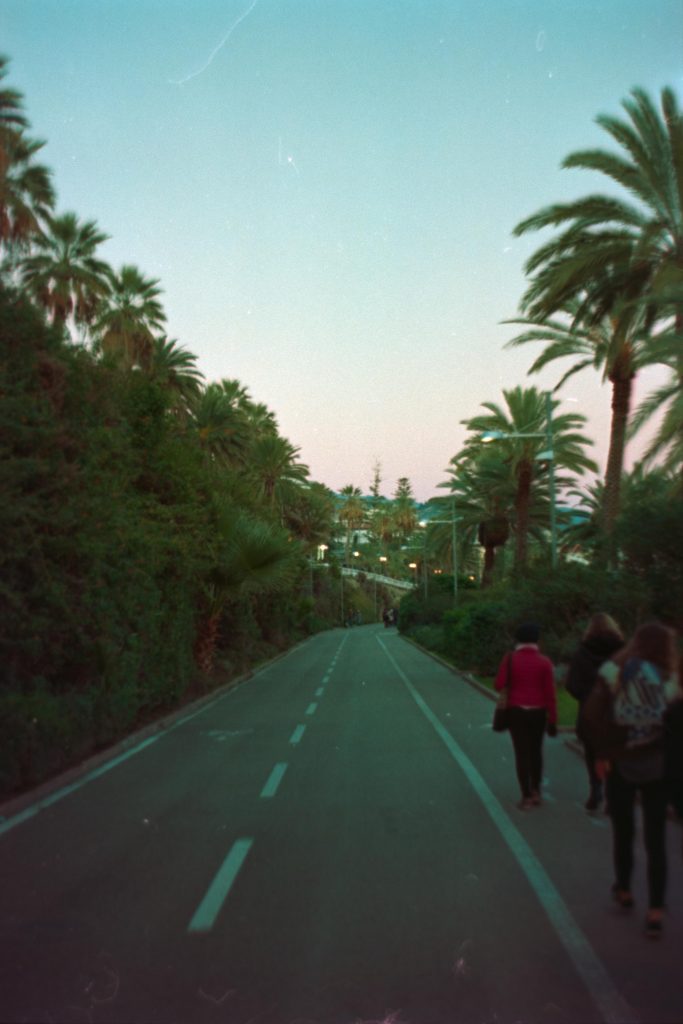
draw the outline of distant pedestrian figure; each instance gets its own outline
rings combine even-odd
[[[494,684],[498,692],[508,685],[509,726],[514,750],[517,776],[521,791],[520,809],[526,809],[540,805],[543,768],[542,745],[545,730],[553,737],[557,731],[557,709],[553,665],[549,658],[539,652],[539,626],[527,623],[518,628],[515,635],[516,648],[502,659]]]
[[[665,835],[669,792],[665,775],[665,723],[668,705],[681,696],[675,633],[661,623],[653,622],[639,627],[630,642],[599,669],[595,692],[586,706],[585,717],[598,758],[607,753],[608,759],[597,763],[598,771],[606,775],[607,798],[612,825],[615,880],[612,891],[616,901],[624,910],[632,907],[631,879],[634,863],[635,817],[636,796],[640,794],[647,861],[649,904],[645,925],[646,934],[653,939],[661,936],[667,869]],[[602,724],[594,711],[602,706]],[[615,728],[621,731],[621,739],[615,739]],[[609,699],[603,702],[603,692]]]
[[[583,710],[585,702],[594,686],[600,666],[624,645],[623,635],[615,620],[605,613],[598,613],[593,615],[583,635],[582,641],[570,660],[565,686],[567,690],[579,703],[576,727],[576,733],[583,746],[590,787],[589,795],[585,805],[586,809],[592,812],[599,808],[603,799],[603,784],[596,772],[596,760],[595,753],[583,721]]]

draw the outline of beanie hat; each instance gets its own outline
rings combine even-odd
[[[532,623],[528,623],[519,626],[516,631],[515,638],[518,643],[538,643],[540,631],[538,625]]]

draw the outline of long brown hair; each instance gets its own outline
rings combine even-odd
[[[606,613],[600,612],[594,614],[590,620],[583,635],[583,639],[586,640],[595,636],[608,634],[616,637],[622,641],[624,638],[623,633],[614,619]]]
[[[659,622],[654,621],[640,625],[624,649],[614,656],[614,660],[622,665],[631,658],[635,658],[652,663],[658,667],[664,676],[668,678],[676,672],[678,657],[675,631]]]

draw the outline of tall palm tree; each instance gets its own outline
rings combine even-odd
[[[110,291],[99,310],[95,326],[101,350],[106,354],[116,356],[125,367],[139,366],[145,368],[150,366],[154,345],[155,333],[161,330],[165,321],[165,314],[159,298],[161,291],[158,280],[145,277],[138,268],[132,265],[124,265],[112,278]]]
[[[212,383],[199,392],[191,404],[191,421],[208,464],[227,469],[235,469],[246,465],[251,441],[251,437],[247,421],[240,409],[235,408],[219,384]]]
[[[660,302],[661,318],[665,324],[662,330],[652,337],[647,353],[647,363],[665,365],[669,371],[668,380],[645,398],[636,411],[631,423],[630,433],[633,437],[656,412],[663,415],[655,435],[643,455],[643,465],[649,469],[655,460],[659,460],[666,469],[678,473],[679,479],[683,479],[683,332],[677,324],[675,317],[676,308],[683,307],[683,281],[668,294]]]
[[[488,447],[475,454],[454,456],[447,469],[450,479],[439,486],[450,488],[451,496],[433,500],[444,511],[444,518],[453,516],[453,504],[458,519],[459,563],[463,564],[466,552],[477,541],[485,549],[481,584],[484,589],[493,582],[497,550],[509,540],[514,514],[515,485],[508,461],[502,452]],[[450,527],[436,524],[432,530],[437,540],[439,530],[446,540],[446,533],[452,536]]]
[[[203,375],[196,366],[197,356],[178,344],[176,340],[163,337],[154,337],[149,363],[149,372],[152,377],[160,382],[172,397],[171,405],[177,412],[187,412],[198,397],[202,388]]]
[[[515,565],[520,570],[526,565],[532,488],[548,478],[549,463],[541,461],[543,451],[551,440],[554,465],[572,472],[597,471],[597,466],[585,453],[585,448],[593,442],[578,432],[587,419],[578,413],[556,415],[557,400],[549,400],[552,413],[551,424],[547,423],[547,404],[544,395],[534,388],[518,388],[502,391],[508,410],[493,402],[482,403],[488,412],[462,422],[477,435],[468,441],[464,450],[464,455],[475,456],[481,453],[483,443],[481,434],[492,433],[506,435],[496,441],[507,458],[516,483],[515,506],[516,543],[515,550]]]
[[[12,88],[2,87],[0,91],[0,146],[6,135],[28,128],[28,121],[23,112],[23,94]],[[0,55],[0,81],[8,75],[9,58],[5,55]]]
[[[594,194],[571,202],[551,205],[519,223],[513,231],[517,235],[544,228],[561,228],[563,232],[542,246],[528,261],[525,269],[532,278],[524,300],[524,309],[535,318],[552,315],[569,300],[584,292],[586,305],[598,320],[624,300],[653,299],[683,279],[683,175],[681,168],[683,145],[683,121],[673,89],[661,90],[661,114],[643,89],[634,89],[622,104],[629,120],[601,114],[596,121],[622,149],[615,154],[598,148],[571,153],[562,163],[564,168],[579,168],[603,174],[624,189],[636,202],[609,195]],[[678,329],[683,329],[683,308],[677,310]]]
[[[345,526],[345,555],[344,562],[348,565],[352,533],[363,526],[366,516],[366,510],[361,489],[354,485],[350,484],[343,487],[340,492],[341,500],[338,513],[339,521]]]
[[[663,411],[663,416],[655,435],[646,448],[642,457],[643,466],[650,467],[656,461],[662,469],[680,474],[683,470],[683,388],[677,366],[672,372],[668,380],[645,398],[636,411],[631,424],[631,430],[634,435],[655,413]]]
[[[271,512],[277,511],[282,522],[288,498],[292,492],[306,483],[309,475],[309,468],[298,460],[300,448],[293,445],[286,439],[276,435],[266,434],[255,439],[249,447],[249,470],[260,498]]]
[[[6,132],[0,133],[0,249],[10,256],[23,250],[41,233],[42,225],[47,222],[56,201],[51,179],[51,172],[44,166],[34,162],[34,157],[45,143],[28,139],[22,132]]]
[[[53,208],[55,199],[50,172],[46,167],[33,162],[36,154],[45,143],[29,139],[25,133],[30,124],[23,111],[23,95],[13,88],[0,88],[0,248],[8,257],[26,247],[30,239],[41,231],[41,222]],[[0,55],[0,81],[7,76],[8,58]]]
[[[619,497],[632,395],[633,381],[640,366],[646,357],[648,334],[643,330],[642,315],[621,320],[616,314],[602,316],[598,321],[589,317],[585,326],[577,320],[582,306],[582,297],[569,300],[559,313],[564,317],[548,317],[544,319],[516,318],[504,322],[524,325],[527,329],[509,341],[506,347],[513,347],[532,342],[543,342],[547,345],[528,370],[530,374],[540,371],[553,360],[579,357],[565,373],[556,386],[557,391],[569,377],[588,367],[602,371],[603,379],[609,380],[612,388],[610,437],[605,478],[603,518],[603,528],[609,536],[612,531],[619,507]]]
[[[333,493],[325,485],[314,482],[307,487],[298,487],[285,508],[285,524],[295,535],[302,544],[305,551],[310,554],[320,543],[328,542],[333,530],[335,503]]]
[[[79,222],[74,212],[49,218],[46,232],[36,237],[33,243],[34,253],[22,261],[20,272],[22,282],[46,310],[51,321],[63,325],[72,317],[75,325],[87,325],[93,322],[103,298],[108,295],[111,287],[111,268],[96,256],[97,247],[109,237],[99,230],[94,221]]]

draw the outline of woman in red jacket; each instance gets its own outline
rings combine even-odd
[[[508,685],[509,726],[515,754],[516,770],[522,796],[519,806],[523,810],[541,804],[541,783],[543,770],[542,749],[544,731],[553,737],[557,731],[557,709],[553,666],[551,660],[539,652],[539,627],[533,624],[519,626],[515,634],[516,646],[514,651],[504,657],[498,670],[494,686],[500,691]]]

